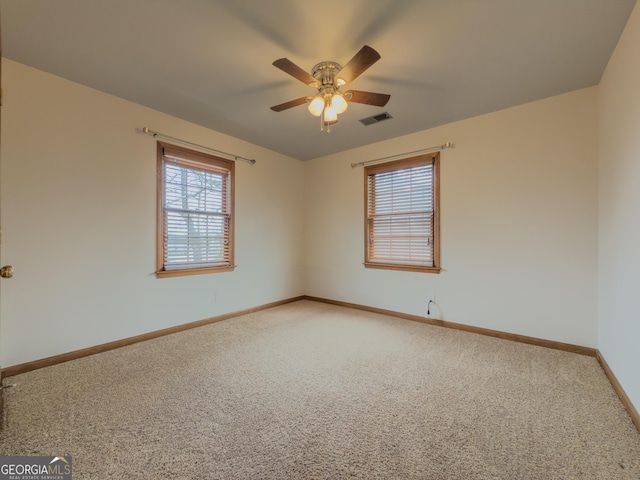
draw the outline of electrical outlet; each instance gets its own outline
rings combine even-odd
[[[431,317],[432,313],[435,306],[435,294],[431,293],[427,295],[427,317]]]

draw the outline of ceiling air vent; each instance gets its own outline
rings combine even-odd
[[[367,126],[387,120],[393,118],[388,112],[384,112],[384,113],[379,114],[359,120],[363,125]]]

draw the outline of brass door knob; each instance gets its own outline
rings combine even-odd
[[[13,277],[14,269],[12,266],[8,265],[0,268],[0,277],[5,278],[11,278]]]

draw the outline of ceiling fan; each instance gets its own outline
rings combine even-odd
[[[282,58],[274,61],[273,65],[302,82],[319,90],[315,96],[305,96],[271,107],[271,110],[278,112],[307,103],[309,111],[315,116],[321,117],[321,131],[327,126],[327,133],[330,133],[330,125],[338,122],[338,115],[346,110],[349,102],[358,103],[382,107],[389,101],[391,95],[385,94],[353,90],[341,92],[340,88],[350,83],[381,58],[377,51],[365,44],[344,67],[333,61],[324,61],[315,65],[310,74],[286,58]]]

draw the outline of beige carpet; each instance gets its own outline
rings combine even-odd
[[[640,436],[594,358],[541,348],[309,301],[298,302],[10,378],[4,382],[18,384],[6,392],[6,418],[0,438],[0,453],[7,455],[73,455],[74,479],[633,479],[640,479]]]

